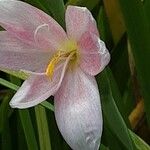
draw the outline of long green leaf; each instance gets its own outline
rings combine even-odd
[[[129,131],[129,132],[134,142],[137,149],[138,150],[150,150],[150,146],[147,144],[138,136],[130,130]]]
[[[44,102],[40,103],[41,105],[48,109],[52,111],[54,111],[54,106],[50,103],[46,101],[42,101]]]
[[[125,147],[129,150],[133,150],[132,140],[131,139],[127,128],[119,112],[115,103],[114,98],[112,94],[111,83],[110,79],[108,78],[108,74],[109,72],[106,68],[97,78],[98,84],[100,91],[102,102],[103,114],[108,123],[108,127],[109,126],[111,131],[115,134]]]
[[[8,120],[8,116],[9,110],[8,112],[9,108],[9,103],[10,95],[6,94],[8,95],[4,95],[6,96],[4,97],[2,102],[0,106],[0,133],[3,132],[4,129],[7,121]]]
[[[16,91],[17,89],[18,91],[19,86],[16,85],[4,79],[0,78],[0,84],[11,89]]]
[[[27,110],[18,110],[19,115],[21,123],[24,133],[28,149],[31,150],[33,149],[38,150],[38,144],[36,140],[35,132],[33,126],[30,115],[29,110],[25,109]],[[15,76],[10,76],[10,79],[12,83],[13,81],[14,85],[16,84],[20,85],[21,84],[21,80],[17,78],[13,77]],[[20,86],[16,86],[16,87],[11,85],[11,86],[16,88],[17,90],[19,87]]]
[[[0,137],[1,137],[1,145],[0,149],[3,150],[13,150],[12,141],[11,133],[9,125],[9,120],[7,120],[6,125],[5,123],[4,129]]]
[[[149,124],[150,124],[150,93],[150,87],[149,89],[150,81],[150,63],[149,59],[150,55],[150,37],[149,39],[150,31],[150,15],[147,15],[149,14],[144,12],[146,11],[145,9],[146,5],[150,5],[149,4],[148,0],[147,1],[137,0],[119,0],[119,1],[124,18],[128,35],[129,35],[129,39],[131,44],[133,56],[134,56],[135,62],[136,67],[138,75],[138,79],[139,79],[142,92],[142,93],[144,97],[145,107]],[[148,12],[150,12],[149,9],[148,7]]]
[[[105,41],[107,46],[107,47],[111,47],[111,46],[113,43],[112,34],[110,30],[110,27],[108,22],[108,18],[107,17],[103,6],[101,6],[99,10],[98,16],[97,19],[97,23],[99,31],[100,31],[100,35],[101,39]]]
[[[144,10],[146,14],[147,19],[149,23],[149,28],[150,26],[150,18],[149,20],[150,16],[150,8],[149,10],[150,6],[150,1],[148,0],[143,0],[144,9]],[[141,1],[142,1],[142,0],[141,0]]]
[[[47,13],[47,14],[52,15],[52,16],[61,26],[65,28],[65,20],[64,18],[65,8],[63,0],[29,0],[25,1],[27,2],[40,9],[41,9]]]
[[[108,21],[109,19],[109,24],[111,31],[113,39],[115,44],[118,43],[118,42],[124,33],[125,32],[125,28],[124,23],[122,17],[122,15],[120,11],[120,8],[117,2],[119,0],[104,0],[103,3],[104,3],[105,11],[107,15]]]
[[[33,126],[31,120],[30,115],[28,110],[27,109],[25,110],[19,110],[19,114],[22,125],[26,139],[27,144],[28,148],[28,150],[38,150],[38,146],[35,135]]]
[[[47,120],[45,108],[39,105],[40,106],[36,106],[35,108],[35,112],[37,123],[38,131],[40,146],[40,150],[51,150],[51,146],[49,132]]]
[[[34,6],[35,7],[36,7],[42,10],[48,14],[50,15],[50,12],[47,4],[46,1],[36,0],[26,0],[26,2]]]
[[[129,125],[128,115],[127,117],[124,106],[123,99],[122,98],[119,90],[114,77],[110,69],[108,69],[107,72],[107,78],[111,81],[109,83],[111,90],[112,94],[112,98],[113,98],[116,104],[117,108],[121,114],[126,124]]]
[[[65,28],[65,18],[64,20],[65,16],[65,8],[63,0],[45,0],[48,6],[50,11],[51,11],[53,17],[61,26]],[[43,0],[39,0],[42,1],[43,3]]]
[[[122,145],[121,143],[115,135],[115,133],[114,135],[109,127],[107,120],[106,121],[105,117],[103,117],[104,126],[103,129],[102,142],[106,145],[107,145],[108,148],[110,148],[110,150],[118,150],[124,147]]]
[[[24,80],[28,78],[29,75],[21,71],[13,71],[8,69],[4,69],[0,68],[0,70],[8,74],[12,75],[16,77]]]

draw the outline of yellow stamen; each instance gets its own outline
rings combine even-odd
[[[73,56],[76,52],[76,50],[71,50],[73,51],[65,51],[67,52],[63,51],[58,51],[53,57],[47,67],[46,71],[46,75],[50,77],[52,79],[55,67],[55,65],[57,65],[62,59],[66,58],[70,55],[72,55]]]
[[[60,49],[53,57],[49,63],[46,70],[46,75],[50,77],[52,79],[54,72],[55,67],[62,59],[66,59],[68,56],[72,55],[71,58],[72,59],[76,58],[74,57],[77,52],[77,46],[75,42],[71,41],[64,43]]]
[[[51,78],[52,78],[54,71],[55,65],[59,62],[61,57],[62,57],[61,51],[58,51],[58,53],[56,53],[50,62],[46,70],[46,75],[50,77]]]

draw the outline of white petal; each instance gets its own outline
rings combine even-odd
[[[66,76],[65,76],[61,86],[57,93],[55,95],[55,114],[58,127],[61,133],[66,141],[70,146],[73,150],[98,150],[100,142],[102,131],[102,116],[99,93],[96,82],[94,77],[88,75],[83,72],[79,68],[74,71],[69,71]]]
[[[46,71],[46,68],[51,57],[51,52],[47,51],[42,51],[34,48],[34,47],[24,43],[18,39],[17,39],[13,37],[6,31],[1,31],[0,34],[0,67],[3,68],[15,70],[25,70],[35,72],[42,72]]]
[[[43,44],[47,42],[48,42],[45,38],[48,34],[49,32],[49,38],[50,36],[52,40],[55,39],[58,44],[61,43],[62,40],[66,38],[66,34],[62,27],[51,17],[39,9],[36,8],[26,3],[16,0],[1,0],[0,3],[0,13],[1,11],[0,18],[0,25],[5,29],[11,33],[16,37],[20,39],[29,44],[35,45],[34,34],[37,29],[38,28],[42,26],[40,25],[47,24],[49,28],[49,30],[47,30],[47,34],[45,36],[45,31],[42,35],[42,33],[40,33],[40,37],[37,37],[43,41],[39,44]],[[43,47],[43,45],[40,46]]]
[[[53,77],[52,79],[44,74],[37,73],[33,73],[31,72],[32,75],[25,81],[17,92],[12,99],[10,103],[10,106],[13,108],[26,108],[34,106],[40,103],[45,100],[52,95],[56,94],[55,93],[59,88],[63,79],[70,57],[62,64],[60,64],[54,72]]]

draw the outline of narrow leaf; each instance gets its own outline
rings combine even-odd
[[[118,110],[114,100],[114,98],[112,94],[111,83],[109,82],[111,82],[108,77],[108,71],[106,68],[97,78],[98,84],[100,91],[100,93],[102,101],[103,114],[108,123],[108,127],[109,126],[111,131],[115,134],[125,147],[129,150],[133,150],[132,140],[131,139],[127,128],[124,121],[121,116],[119,111]]]
[[[27,109],[25,110],[19,110],[19,114],[22,125],[24,132],[28,148],[28,150],[38,150],[38,146],[35,135],[33,126],[31,120],[30,115],[28,110]]]
[[[45,108],[39,105],[40,106],[36,106],[35,108],[35,112],[37,123],[38,131],[40,146],[40,150],[51,150],[51,146],[49,132],[47,120]]]
[[[20,87],[4,79],[0,78],[0,84],[13,90],[17,91],[19,88]]]
[[[14,76],[24,80],[28,78],[29,75],[21,71],[13,71],[8,69],[4,69],[0,68],[0,70],[6,73]]]
[[[138,136],[130,130],[129,131],[129,132],[136,146],[137,150],[150,150],[150,146],[146,143]]]
[[[54,111],[54,106],[50,103],[46,101],[44,101],[40,104],[43,106],[48,109],[52,111]]]
[[[150,14],[148,15],[147,11],[148,10],[149,13],[149,8],[146,10],[145,9],[146,6],[145,5],[149,6],[149,0],[143,0],[145,1],[139,0],[118,0],[119,4],[120,4],[124,19],[126,26],[127,32],[129,36],[130,44],[131,42],[132,51],[135,62],[136,70],[137,68],[138,77],[140,84],[142,93],[144,98],[146,114],[147,114],[147,118],[150,125],[150,93],[150,87],[149,89],[150,81],[150,68],[149,70],[150,63],[149,59],[150,53],[150,37],[149,39],[150,31],[150,24],[149,17],[150,19]]]
[[[6,123],[8,119],[8,115],[9,111],[8,112],[9,108],[9,103],[10,95],[7,94],[3,99],[3,100],[0,106],[0,133],[3,132],[3,131],[5,128]]]

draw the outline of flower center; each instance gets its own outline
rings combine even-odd
[[[64,60],[68,57],[71,56],[70,60],[74,60],[76,57],[76,50],[66,51],[60,51],[62,50],[59,51],[55,54],[54,55],[47,67],[46,71],[46,75],[50,77],[51,79],[53,76],[54,70],[56,65],[62,60]]]
[[[52,58],[49,63],[46,70],[46,75],[50,77],[52,79],[54,72],[55,67],[59,62],[60,64],[62,60],[66,60],[67,58],[69,59],[69,63],[71,63],[68,65],[75,64],[76,64],[78,57],[78,53],[77,48],[78,50],[77,44],[76,42],[72,40],[67,40],[69,41],[64,42],[59,49],[60,50],[56,52]]]

